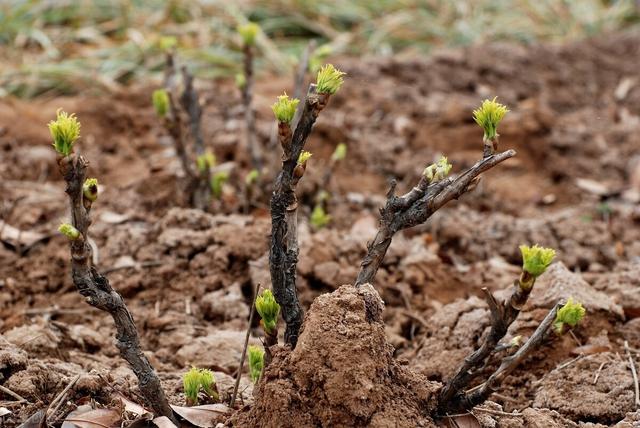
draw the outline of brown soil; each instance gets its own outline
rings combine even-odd
[[[538,281],[529,305],[509,333],[529,335],[555,299],[572,295],[587,302],[588,321],[571,336],[550,343],[515,372],[492,399],[495,410],[522,410],[520,417],[478,414],[483,426],[576,426],[581,422],[628,428],[640,419],[634,405],[632,378],[622,344],[627,339],[637,361],[640,338],[638,263],[640,255],[640,86],[636,80],[640,34],[629,31],[563,46],[520,47],[500,44],[439,53],[428,59],[405,58],[338,61],[350,76],[319,120],[307,147],[315,154],[300,186],[300,299],[309,310],[300,346],[294,351],[280,350],[255,392],[245,373],[239,411],[229,422],[239,426],[420,426],[429,426],[434,393],[485,333],[488,317],[479,289],[506,290],[518,273],[518,244],[533,243],[556,247],[560,263]],[[50,403],[76,375],[81,375],[53,423],[83,403],[109,406],[116,390],[137,402],[135,376],[117,354],[112,319],[85,304],[70,282],[67,242],[53,232],[66,215],[66,201],[45,125],[59,107],[76,112],[84,127],[78,150],[91,161],[91,172],[102,184],[91,230],[98,250],[98,264],[127,302],[135,318],[146,350],[173,404],[184,404],[180,376],[191,363],[214,369],[223,400],[230,395],[242,345],[253,285],[270,283],[265,259],[270,224],[266,207],[268,188],[249,214],[242,214],[239,186],[248,169],[246,155],[235,156],[243,126],[239,95],[230,85],[219,82],[215,94],[203,85],[207,105],[203,122],[206,141],[232,172],[223,205],[210,215],[183,207],[179,164],[149,105],[151,88],[135,88],[109,96],[0,101],[0,215],[4,223],[23,232],[12,236],[4,226],[0,253],[0,383],[28,400],[23,404],[0,392],[0,405],[13,412],[2,422],[11,427]],[[374,284],[387,309],[368,319],[362,298],[348,284],[354,281],[359,262],[375,232],[377,213],[392,175],[405,190],[414,184],[425,165],[444,152],[459,172],[481,156],[481,134],[469,114],[481,99],[495,95],[512,109],[501,129],[501,147],[515,148],[519,155],[485,176],[477,190],[437,213],[428,223],[396,237]],[[307,220],[328,158],[339,141],[349,145],[348,165],[339,165],[332,180],[329,210],[334,220],[329,228],[314,232]],[[256,89],[259,139],[267,146],[272,128],[270,105],[291,79],[263,78]],[[264,397],[283,403],[276,413]],[[262,334],[256,322],[253,336]]]

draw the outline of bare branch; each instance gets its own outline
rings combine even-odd
[[[111,287],[107,278],[100,274],[92,263],[92,249],[88,242],[88,230],[91,223],[90,212],[92,202],[83,196],[83,187],[88,162],[81,156],[71,155],[58,159],[59,169],[67,184],[66,192],[69,197],[71,209],[72,224],[80,233],[79,238],[70,240],[72,279],[78,291],[90,305],[110,314],[114,320],[116,328],[116,343],[121,355],[130,365],[138,379],[140,389],[147,403],[157,415],[166,416],[177,422],[162,389],[159,378],[141,349],[138,333],[133,319],[120,294]]]
[[[450,177],[434,183],[429,183],[426,178],[422,177],[418,185],[406,194],[400,197],[395,196],[392,188],[388,195],[385,207],[381,209],[381,217],[378,231],[374,240],[369,246],[367,254],[363,260],[356,282],[357,286],[367,283],[372,283],[391,243],[393,236],[399,231],[423,223],[434,213],[452,199],[457,199],[474,185],[476,177],[516,154],[515,150],[508,150],[483,159],[456,177]]]
[[[243,67],[245,80],[242,89],[242,97],[244,108],[246,131],[246,142],[247,148],[250,154],[252,163],[254,168],[260,171],[262,170],[262,152],[256,141],[255,115],[252,104],[254,80],[254,70],[253,63],[254,53],[252,45],[243,45],[244,61]]]

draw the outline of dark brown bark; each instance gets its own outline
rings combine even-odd
[[[161,387],[159,378],[141,349],[138,333],[133,319],[121,296],[110,285],[106,277],[100,274],[92,263],[92,249],[88,242],[88,230],[91,223],[90,212],[92,202],[84,198],[82,188],[88,163],[82,156],[73,155],[59,159],[59,169],[67,184],[66,193],[68,194],[71,208],[72,225],[80,232],[80,238],[70,241],[72,279],[78,291],[90,305],[112,315],[116,328],[116,344],[123,359],[128,362],[139,381],[139,388],[149,407],[158,415],[166,416],[176,423],[176,419]]]
[[[256,141],[255,114],[252,103],[253,96],[254,76],[253,59],[254,55],[252,46],[245,44],[243,48],[244,58],[244,71],[245,83],[242,89],[242,97],[244,108],[246,131],[246,147],[250,154],[253,167],[259,171],[262,171],[262,152]]]
[[[479,175],[516,154],[513,149],[484,158],[456,177],[450,177],[434,183],[429,183],[427,179],[422,177],[418,185],[405,195],[399,197],[395,195],[395,182],[393,182],[387,197],[386,207],[380,209],[381,215],[378,231],[373,242],[368,245],[368,252],[361,264],[361,268],[356,281],[357,286],[367,283],[372,283],[391,243],[394,234],[401,230],[423,223],[434,213],[452,199],[456,199],[473,188]]]
[[[296,286],[296,269],[298,258],[297,233],[295,229],[297,201],[295,194],[295,185],[299,178],[294,174],[299,156],[303,149],[307,139],[320,112],[326,105],[329,95],[316,93],[315,85],[311,85],[306,97],[300,120],[290,140],[286,137],[292,132],[287,124],[279,124],[279,134],[283,152],[282,169],[276,180],[270,204],[271,208],[272,228],[269,262],[273,293],[276,300],[281,307],[282,315],[286,323],[285,336],[285,342],[295,348],[298,338],[298,334],[302,321],[303,312],[298,300]]]
[[[545,341],[556,317],[557,312],[561,305],[559,302],[549,312],[532,335],[522,347],[514,354],[503,359],[501,364],[497,370],[491,375],[487,381],[478,388],[466,393],[462,392],[454,397],[452,401],[446,404],[446,412],[441,415],[462,413],[486,401],[504,380],[510,374],[533,352],[539,348]]]

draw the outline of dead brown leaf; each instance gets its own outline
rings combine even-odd
[[[177,406],[171,405],[172,409],[179,415],[192,424],[202,428],[207,428],[214,427],[219,422],[221,422],[221,417],[226,414],[229,410],[228,406],[221,404],[208,404],[210,405],[205,405],[190,407]]]
[[[63,423],[61,428],[116,428],[120,426],[121,418],[121,413],[114,409],[92,409],[89,405],[84,405],[69,414]]]
[[[448,423],[451,428],[482,428],[478,420],[474,414],[468,413],[469,414],[451,416],[447,418]]]

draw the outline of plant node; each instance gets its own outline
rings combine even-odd
[[[96,201],[98,197],[98,182],[97,178],[87,178],[83,185],[83,194],[86,199],[92,202]]]
[[[276,301],[271,290],[265,289],[256,299],[256,309],[262,320],[261,323],[266,333],[271,334],[275,331],[280,310],[280,306]]]
[[[57,153],[62,156],[69,156],[73,150],[73,146],[75,142],[80,136],[80,131],[81,125],[73,113],[70,115],[59,108],[56,113],[56,119],[49,122],[48,127],[51,135],[54,141],[53,145]]]
[[[282,123],[291,124],[292,121],[295,115],[296,110],[300,100],[294,98],[290,98],[285,92],[283,95],[279,96],[277,101],[272,105],[272,109],[278,122]]]
[[[497,130],[498,124],[509,111],[506,106],[501,104],[496,101],[497,97],[494,97],[493,100],[484,100],[481,106],[477,109],[473,111],[473,118],[484,131],[484,140],[493,140],[498,137]]]
[[[152,102],[156,113],[158,117],[165,118],[169,111],[169,106],[170,102],[168,92],[164,89],[158,89],[153,92],[152,97]]]
[[[318,71],[316,85],[317,83],[316,91],[320,94],[327,94],[331,95],[337,92],[344,82],[343,76],[347,74],[337,69],[331,64],[326,64]]]
[[[260,29],[259,25],[250,21],[249,23],[242,25],[238,26],[237,30],[246,46],[252,46],[255,44],[255,40]]]
[[[553,324],[554,331],[559,335],[563,334],[565,325],[567,325],[572,328],[576,326],[585,316],[586,310],[580,302],[574,302],[573,298],[569,297],[567,301],[557,312],[555,320]]]
[[[423,172],[424,177],[432,183],[439,181],[445,178],[449,173],[453,165],[449,163],[447,157],[443,156],[436,162],[432,164],[425,168]]]
[[[64,235],[71,240],[75,240],[79,238],[80,238],[81,235],[79,231],[72,225],[68,223],[63,223],[58,227],[58,231]]]

